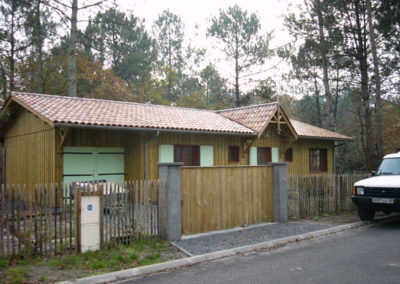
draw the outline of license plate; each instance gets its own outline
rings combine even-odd
[[[384,198],[372,198],[372,203],[390,204],[394,204],[394,199]]]

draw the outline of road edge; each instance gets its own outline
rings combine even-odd
[[[372,226],[391,221],[398,218],[399,215],[381,218],[372,222],[364,221],[357,222],[302,234],[291,236],[269,241],[233,248],[180,259],[165,262],[161,263],[118,271],[100,275],[91,276],[69,281],[57,282],[60,284],[94,284],[107,283],[121,281],[151,274],[158,273],[203,263],[235,256],[251,253],[262,250],[269,250],[283,247],[290,244],[337,233],[348,230],[355,229],[362,227]]]

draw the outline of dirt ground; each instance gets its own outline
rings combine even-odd
[[[356,222],[360,221],[359,216],[358,218],[357,212],[347,212],[349,213],[344,213],[341,215],[333,215],[319,216],[307,219],[305,220],[310,221],[319,222],[328,224],[333,225],[342,225]],[[375,216],[375,219],[377,219],[388,216],[382,212],[377,212]],[[304,219],[301,219],[297,221],[304,221]]]
[[[358,218],[357,213],[349,213],[351,212],[340,215],[332,215],[318,216],[307,219],[305,220],[310,221],[319,222],[334,225],[340,225],[352,223],[359,221],[360,221],[359,216]],[[299,221],[305,221],[300,219]]]

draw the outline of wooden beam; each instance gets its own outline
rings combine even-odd
[[[69,132],[69,129],[71,128],[66,128],[62,127],[64,128],[60,128],[58,132],[60,137],[60,142],[58,146],[59,150],[61,151],[63,146],[65,142],[65,140]]]
[[[279,136],[281,133],[281,128],[280,121],[281,123],[280,119],[281,121],[280,107],[278,107],[277,110],[276,114],[277,118],[277,131]]]
[[[252,145],[256,139],[254,138],[246,138],[244,139],[243,140],[243,146],[242,157],[244,157],[246,153],[248,153],[249,150]]]

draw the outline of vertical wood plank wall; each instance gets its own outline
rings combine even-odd
[[[70,129],[62,146],[59,130],[52,127],[38,117],[26,110],[22,110],[6,133],[4,139],[6,150],[6,175],[7,183],[40,183],[63,182],[63,155],[62,151],[64,146],[95,147],[123,147],[125,151],[125,180],[139,180],[144,178],[144,167],[145,163],[144,150],[145,140],[155,135],[156,131],[128,131],[74,128]],[[214,165],[249,165],[248,151],[244,153],[244,137],[228,135],[177,133],[162,133],[157,138],[151,139],[148,143],[149,179],[158,179],[158,152],[160,144],[213,145],[214,157]],[[251,146],[256,147],[279,147],[280,161],[284,161],[284,151],[289,147],[293,147],[293,162],[288,164],[288,174],[309,174],[309,148],[328,148],[328,173],[333,173],[333,150],[334,142],[328,140],[300,139],[296,141],[276,135],[276,125],[269,125],[266,130],[269,134],[256,139]],[[235,163],[228,163],[228,146],[240,146],[240,161]]]
[[[62,183],[63,177],[63,147],[70,146],[87,147],[123,147],[125,151],[125,174],[126,172],[125,180],[130,180],[128,181],[143,179],[144,175],[143,144],[144,134],[140,132],[94,129],[72,128],[67,135],[64,143],[62,147],[57,149],[56,162],[57,169],[56,171],[57,181]],[[57,146],[60,142],[60,138],[57,136]]]
[[[288,175],[306,175],[313,174],[334,173],[334,158],[333,153],[334,141],[325,140],[303,139],[299,139],[292,145],[293,151],[293,162],[288,162]],[[327,172],[309,172],[309,149],[316,148],[327,149],[327,161],[328,167]]]
[[[185,235],[224,229],[251,224],[255,224],[265,222],[269,222],[273,220],[273,174],[271,166],[247,166],[245,167],[225,166],[219,167],[181,167],[181,174],[182,204],[182,233]]]
[[[6,150],[6,183],[11,184],[23,184],[50,183],[55,181],[55,133],[54,128],[28,111],[23,110],[7,132],[4,138],[4,143]]]

